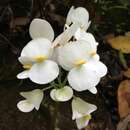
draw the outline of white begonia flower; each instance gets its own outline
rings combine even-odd
[[[93,42],[89,44],[87,41],[83,40],[80,40],[78,41],[71,42],[63,46],[59,47],[58,63],[62,66],[62,68],[68,71],[70,71],[68,75],[68,80],[71,87],[77,91],[83,91],[88,90],[94,94],[98,91],[96,90],[95,86],[99,83],[101,77],[103,77],[107,72],[107,68],[104,64],[100,62],[98,56],[96,60],[95,59],[95,55],[97,56],[96,52],[97,48],[97,45],[94,43]]]
[[[77,66],[83,63],[85,63],[92,59],[94,59],[92,58],[96,55],[97,47],[95,45],[91,44],[88,44],[90,43],[83,40],[77,40],[79,41],[70,42],[67,44],[63,46],[59,47],[58,48],[58,61],[59,63],[63,68],[64,69],[68,71]]]
[[[66,22],[66,26],[69,26],[74,23],[78,24],[80,28],[81,28],[86,31],[90,25],[91,22],[89,20],[89,15],[88,11],[84,8],[82,7],[78,7],[74,9],[74,7],[72,6],[69,11],[67,17]]]
[[[68,74],[68,81],[70,85],[74,90],[79,91],[83,91],[88,90],[94,94],[98,93],[97,92],[96,87],[95,87],[99,82],[101,77],[103,77],[107,72],[107,68],[102,62],[93,60],[79,67],[76,67],[70,70],[70,72]]]
[[[29,78],[34,82],[40,84],[44,84],[48,83],[52,81],[57,77],[59,73],[59,69],[57,64],[54,61],[50,60],[51,55],[53,50],[51,46],[51,42],[48,40],[43,38],[39,38],[31,41],[24,47],[21,53],[21,55],[19,59],[19,61],[23,64],[23,68],[27,69],[21,73],[16,76],[21,79],[22,78]]]
[[[88,103],[81,99],[82,98],[75,97],[72,101],[72,119],[75,120],[76,120],[77,127],[80,129],[85,128],[83,127],[87,126],[88,123],[91,118],[91,113],[95,111],[97,108],[95,105]]]
[[[27,92],[22,92],[19,94],[25,98],[25,100],[23,100],[19,102],[18,102],[17,106],[20,111],[25,112],[29,112],[33,110],[35,108],[37,110],[39,110],[40,105],[42,101],[44,94],[43,96],[43,91],[39,89],[37,89]]]
[[[49,23],[45,20],[43,19],[36,18],[33,20],[32,21],[29,28],[29,32],[32,39],[41,38],[45,38],[51,41],[53,41],[54,37],[54,33],[53,29]]]
[[[62,87],[64,88],[55,89],[51,90],[50,94],[51,98],[55,101],[63,102],[67,101],[71,99],[73,95],[73,91],[71,87],[67,86]]]

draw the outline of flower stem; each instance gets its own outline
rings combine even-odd
[[[65,86],[67,81],[67,77],[66,76],[63,82],[64,87]]]
[[[55,87],[53,86],[49,86],[47,87],[42,89],[42,91],[45,91],[49,89]]]

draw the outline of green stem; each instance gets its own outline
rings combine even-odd
[[[53,86],[48,86],[50,87],[43,88],[42,91],[49,90],[47,89],[54,88],[54,86]]]
[[[58,81],[60,88],[62,86],[61,75],[62,77],[61,71],[61,67],[60,69],[60,73],[59,74]]]
[[[63,82],[64,87],[67,81],[67,77],[66,76]]]

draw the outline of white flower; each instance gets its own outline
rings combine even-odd
[[[95,105],[88,103],[81,99],[77,97],[75,97],[72,101],[72,119],[75,120],[76,120],[77,127],[80,129],[85,128],[83,127],[87,126],[88,123],[91,118],[91,113],[94,112],[97,108]]]
[[[53,100],[56,101],[64,102],[70,100],[71,99],[73,95],[73,91],[72,88],[71,88],[68,86],[64,86],[63,88],[55,89],[51,90],[50,95]]]
[[[95,87],[99,82],[101,77],[103,77],[107,72],[107,68],[102,62],[93,60],[87,63],[82,65],[83,66],[76,67],[70,70],[69,74],[68,75],[68,79],[70,86],[77,91],[81,91],[88,90],[94,94],[98,92],[97,91]]]
[[[87,62],[92,59],[94,58],[92,57],[96,55],[97,47],[95,45],[91,44],[90,43],[83,40],[77,40],[79,41],[70,42],[67,44],[63,46],[59,47],[58,48],[58,61],[61,66],[66,70],[70,70],[75,67],[78,66],[80,60],[81,63],[81,61],[83,62]]]
[[[69,83],[71,87],[77,91],[81,91],[88,90],[93,93],[95,94],[97,91],[95,87],[99,82],[101,77],[103,77],[107,72],[107,68],[103,63],[99,61],[99,58],[96,59],[95,57],[97,48],[95,44],[96,43],[90,43],[84,40],[80,40],[72,42],[71,42],[61,47],[59,47],[59,51],[58,60],[59,63],[65,70],[69,71],[68,78]]]
[[[42,101],[43,97],[43,91],[39,89],[37,89],[27,92],[22,92],[19,94],[25,98],[25,100],[23,100],[19,102],[18,102],[17,106],[20,111],[25,112],[29,112],[33,110],[35,108],[37,110],[38,110]]]
[[[59,73],[59,69],[57,63],[51,60],[50,59],[51,55],[53,50],[52,51],[51,42],[48,40],[43,38],[39,38],[31,41],[24,47],[21,53],[21,55],[19,59],[19,61],[23,64],[23,68],[27,69],[23,72],[17,75],[18,78],[20,79],[25,78],[29,78],[34,82],[40,84],[44,84],[48,83],[52,81],[57,77]]]
[[[67,17],[66,22],[66,26],[69,26],[74,23],[78,24],[80,28],[81,28],[86,31],[88,28],[91,22],[89,20],[89,15],[88,11],[84,8],[83,7],[79,7],[75,9],[74,8],[73,6],[72,6],[69,11]]]

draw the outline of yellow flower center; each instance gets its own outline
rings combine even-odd
[[[97,53],[94,51],[89,54],[92,56],[92,57],[96,55]]]
[[[78,60],[75,62],[75,66],[80,66],[86,63],[87,62],[83,59],[79,59],[81,60]]]
[[[90,120],[92,118],[90,114],[85,116],[84,117],[85,120]]]
[[[26,64],[22,66],[24,67],[22,68],[26,69],[30,69],[32,66],[32,64]]]
[[[34,57],[34,60],[37,62],[42,62],[47,59],[47,57],[43,55],[39,55],[39,56]]]

